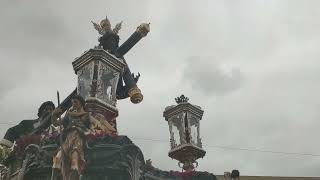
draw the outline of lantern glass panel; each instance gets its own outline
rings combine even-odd
[[[199,118],[192,114],[188,113],[189,128],[191,139],[190,137],[190,142],[195,145],[198,146],[199,142],[199,133],[198,131],[199,127],[198,129],[199,123]]]
[[[78,76],[78,88],[77,86],[78,94],[80,94],[85,99],[90,96],[90,93],[89,93],[91,89],[90,86],[92,83],[93,75],[94,63],[92,62],[85,66],[77,72]]]
[[[115,106],[116,102],[116,90],[120,72],[118,72],[113,69],[106,64],[104,63],[99,63],[99,72],[97,92],[97,97],[107,103]]]
[[[177,147],[178,146],[182,144],[186,143],[185,135],[184,120],[185,113],[179,113],[179,114],[172,116],[169,120],[172,125],[172,132],[171,132],[175,142],[176,142]]]
[[[176,145],[181,144],[179,134],[179,130],[177,126],[175,125],[173,125],[172,131],[174,142],[175,140],[175,146],[178,146]]]

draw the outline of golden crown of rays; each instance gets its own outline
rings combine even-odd
[[[96,23],[92,21],[90,22],[92,22],[94,27],[98,32],[101,35],[103,35],[108,32],[112,32],[116,34],[120,31],[122,24],[122,20],[120,23],[116,24],[114,28],[112,30],[111,28],[111,24],[109,20],[106,15],[106,18],[100,21],[100,24]]]

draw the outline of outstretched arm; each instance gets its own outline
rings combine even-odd
[[[61,108],[57,107],[52,113],[51,120],[51,122],[54,126],[58,126],[62,123],[60,122],[62,121],[58,120],[63,112],[63,110]]]

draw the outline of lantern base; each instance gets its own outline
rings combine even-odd
[[[118,115],[118,110],[117,108],[106,103],[97,98],[91,97],[90,97],[86,99],[86,107],[88,110],[88,111],[92,113],[92,116],[98,119],[106,121],[110,124],[116,129],[117,129],[116,124],[116,118]]]
[[[182,163],[189,162],[195,162],[197,159],[202,158],[204,157],[206,153],[207,152],[202,149],[189,143],[188,144],[184,144],[176,147],[174,149],[170,150],[168,154],[169,156],[170,157],[177,160]]]

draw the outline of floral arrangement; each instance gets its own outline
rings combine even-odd
[[[214,175],[208,172],[193,171],[185,172],[171,171],[169,172],[170,176],[178,177],[179,179],[186,180],[200,179],[205,180],[214,180],[217,178]]]
[[[11,148],[8,148],[4,146],[0,146],[0,162],[1,162],[8,157],[12,150]],[[0,165],[0,170],[1,168],[1,163]]]
[[[108,136],[113,137],[113,138],[118,136],[117,133],[118,132],[111,132],[111,133],[103,131],[95,130],[97,131],[92,132],[87,135],[87,140],[90,141],[95,141],[95,140],[103,138]]]
[[[195,174],[197,172],[193,171],[185,172],[174,171],[170,171],[169,174],[172,176],[178,177],[184,180],[191,180],[191,179]]]
[[[40,144],[41,136],[39,135],[31,134],[27,134],[29,135],[24,135],[18,139],[17,138],[16,143],[14,147],[14,150],[17,156],[21,156],[23,153],[26,147],[31,144],[35,144],[39,145]]]
[[[58,136],[59,138],[60,133],[57,131],[50,132],[50,133],[46,131],[47,132],[42,133],[41,136],[41,140],[40,145],[43,146],[43,145],[56,144],[57,142]]]

